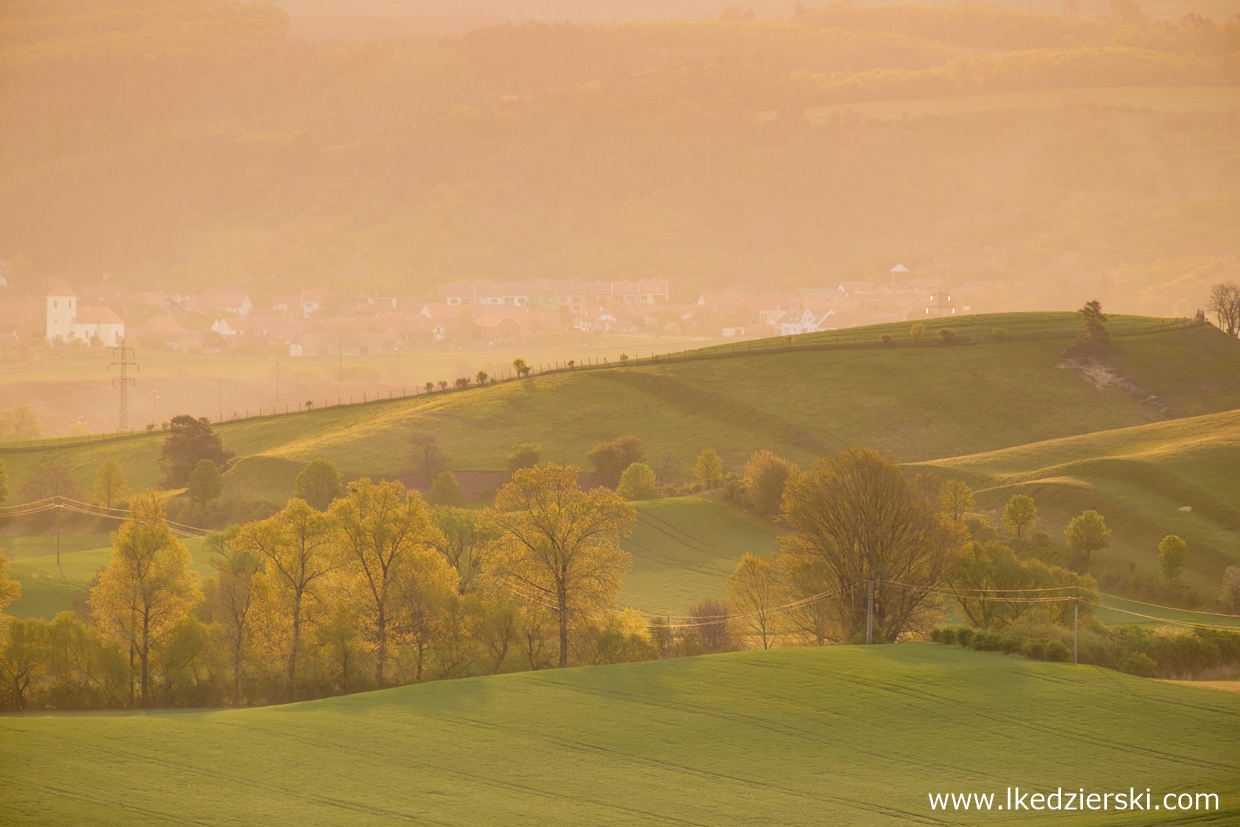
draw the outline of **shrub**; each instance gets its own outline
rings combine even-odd
[[[1063,643],[1059,641],[1047,641],[1045,648],[1045,660],[1053,662],[1069,662],[1072,658],[1071,650]]]
[[[958,339],[958,335],[956,330],[952,328],[942,328],[937,331],[938,338],[946,344],[950,345],[955,343]]]
[[[963,647],[968,647],[970,646],[975,635],[974,630],[968,627],[960,627],[956,633],[956,637],[959,644]]]
[[[883,346],[890,346],[895,342],[892,336],[888,334],[882,334],[880,337],[880,341]]]
[[[1025,642],[1021,648],[1021,654],[1028,658],[1038,660],[1046,660],[1047,646],[1050,641],[1043,639],[1035,638]]]
[[[1007,337],[1007,331],[1003,328],[997,327],[992,330],[992,335],[996,341],[1005,341]]]

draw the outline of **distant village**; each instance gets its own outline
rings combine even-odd
[[[188,353],[209,353],[241,349],[274,350],[289,357],[374,355],[400,349],[471,346],[506,346],[549,334],[683,335],[707,338],[752,338],[793,335],[865,325],[923,319],[993,309],[1015,285],[999,281],[970,281],[947,288],[942,279],[917,276],[898,264],[880,279],[842,282],[835,287],[752,294],[737,290],[684,297],[676,303],[668,279],[616,281],[455,282],[436,289],[430,300],[381,295],[346,295],[313,287],[259,302],[242,287],[223,287],[212,293],[124,292],[106,281],[75,288],[61,279],[47,285],[44,296],[10,297],[7,293],[6,263],[0,260],[0,334],[11,341],[38,336],[53,343],[114,347],[121,342]]]

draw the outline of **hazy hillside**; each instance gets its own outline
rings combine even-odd
[[[902,461],[931,460],[1240,407],[1240,342],[1209,326],[1116,337],[1113,352],[1100,363],[1110,380],[1063,356],[1077,321],[1069,313],[952,319],[963,337],[1004,327],[1019,335],[1067,333],[1068,339],[989,341],[952,347],[931,340],[917,347],[785,351],[782,339],[765,354],[561,372],[459,392],[226,423],[219,430],[240,460],[225,476],[226,490],[237,496],[286,497],[302,464],[319,456],[334,460],[347,476],[395,476],[415,481],[407,434],[418,429],[436,433],[453,470],[504,470],[509,447],[516,442],[542,443],[544,460],[586,465],[586,454],[595,443],[628,434],[639,436],[652,463],[670,457],[672,479],[691,479],[693,458],[706,446],[718,449],[728,470],[739,470],[751,450],[768,447],[802,464],[846,447],[863,446],[889,451]],[[156,435],[74,447],[0,451],[17,492],[29,468],[39,463],[64,462],[74,469],[85,486],[105,457],[120,462],[135,489],[154,487],[160,476],[156,461],[162,438]],[[909,340],[906,325],[895,325],[822,336],[858,337],[873,343],[885,331]]]
[[[691,19],[714,18],[730,6],[742,14],[748,10],[761,19],[780,19],[793,15],[796,0],[756,0],[735,4],[719,0],[273,0],[273,4],[285,9],[292,15],[361,15],[416,16],[424,19],[451,18],[589,21]],[[1175,21],[1190,13],[1223,19],[1235,11],[1225,0],[1135,0],[1132,6],[1153,19]],[[988,5],[1055,14],[1062,14],[1067,7],[1061,0],[1003,0]],[[1075,7],[1079,15],[1102,15],[1114,8],[1108,0],[1081,0]],[[850,5],[863,6],[903,5],[905,0],[854,0]],[[957,6],[955,0],[933,0],[924,5]]]
[[[0,763],[8,824],[90,823],[97,824],[292,822],[307,825],[422,823],[442,825],[725,825],[752,824],[872,826],[902,823],[963,823],[963,817],[930,811],[927,792],[990,792],[1002,804],[1008,785],[1052,792],[1075,772],[1091,791],[1127,791],[1136,779],[1158,791],[1210,791],[1221,805],[1209,813],[1218,825],[1236,819],[1240,772],[1234,741],[1240,694],[1150,681],[1100,669],[1037,662],[928,644],[809,648],[731,654],[438,682],[327,700],[257,709],[0,717],[0,741],[10,759]],[[975,818],[990,825],[1028,824],[1030,819],[997,810]],[[1056,825],[1098,824],[1098,815],[1058,812]],[[1106,824],[1150,824],[1146,816],[1111,811]],[[971,748],[958,748],[967,731]]]
[[[1239,21],[1152,26],[1117,18],[1065,17],[983,7],[807,10],[779,21],[499,26],[441,40],[320,44],[290,43],[284,12],[273,7],[194,0],[162,5],[139,0],[16,4],[0,35],[0,248],[19,292],[52,275],[94,281],[106,270],[122,285],[171,288],[239,281],[260,297],[309,284],[418,294],[450,279],[668,277],[678,301],[705,287],[835,286],[843,278],[874,278],[897,261],[950,282],[978,278],[1023,282],[1020,306],[1071,308],[1092,297],[1130,311],[1184,315],[1198,308],[1210,283],[1236,274],[1240,217]],[[873,102],[890,102],[886,114],[864,111]]]

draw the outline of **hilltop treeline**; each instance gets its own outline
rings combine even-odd
[[[790,22],[718,21],[599,25],[508,24],[438,41],[374,41],[322,46],[289,42],[285,14],[270,6],[213,0],[17,3],[0,39],[0,248],[16,288],[36,290],[40,276],[85,282],[108,270],[121,285],[185,287],[236,280],[260,295],[339,281],[414,294],[453,279],[673,277],[687,296],[714,285],[808,285],[876,274],[896,261],[953,263],[955,277],[1032,278],[1044,284],[1047,303],[1076,302],[1071,285],[1126,267],[1107,301],[1210,265],[1227,267],[1236,250],[1235,115],[1138,113],[1087,105],[1032,110],[986,102],[969,115],[868,120],[847,108],[869,102],[1120,86],[1218,85],[1236,82],[1240,22],[1191,19],[1176,25],[1052,16],[978,7],[803,8]],[[1193,280],[1148,296],[1155,313],[1204,300]]]

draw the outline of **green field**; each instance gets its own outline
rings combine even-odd
[[[541,442],[544,460],[585,465],[587,451],[598,442],[630,433],[639,436],[651,460],[670,453],[680,461],[679,479],[689,479],[694,457],[706,446],[719,449],[727,470],[739,471],[748,453],[767,447],[802,464],[846,447],[863,446],[889,451],[902,461],[924,461],[1240,407],[1240,343],[1211,327],[1118,337],[1108,360],[1139,390],[1097,386],[1078,371],[1065,368],[1063,352],[1072,339],[1023,340],[945,347],[933,340],[918,347],[772,351],[759,354],[558,373],[461,392],[228,423],[220,428],[225,442],[242,459],[226,475],[226,494],[261,492],[272,499],[287,496],[303,463],[322,456],[337,462],[347,476],[398,476],[413,471],[405,434],[415,429],[437,433],[454,470],[502,470],[509,447],[516,441]],[[28,469],[39,462],[66,462],[86,487],[103,459],[117,459],[136,490],[153,487],[160,478],[156,460],[161,440],[159,434],[111,443],[0,451],[17,491]],[[1065,333],[1075,324],[1072,314],[1012,314],[950,320],[963,335],[1001,325],[1014,333]],[[847,333],[876,341],[883,327]]]
[[[56,536],[38,535],[22,537],[0,537],[0,546],[10,559],[9,575],[22,587],[21,597],[7,608],[7,613],[15,617],[35,617],[51,619],[59,612],[69,610],[74,599],[84,593],[95,573],[107,566],[111,556],[110,540],[107,535],[91,534],[66,534],[61,537],[61,551],[58,562],[55,550]],[[215,575],[201,550],[201,540],[197,538],[181,538],[194,557],[194,567],[202,576]]]
[[[699,496],[637,503],[638,519],[633,535],[621,544],[633,557],[633,571],[624,579],[624,589],[618,600],[619,606],[632,606],[649,614],[682,615],[694,604],[707,597],[721,599],[726,596],[726,582],[743,553],[766,554],[776,550],[776,535],[773,526],[744,516],[728,506]]]
[[[927,644],[754,652],[442,682],[280,707],[206,712],[0,716],[0,776],[7,824],[194,824],[659,825],[854,825],[983,823],[930,810],[928,792],[993,792],[1002,803],[1007,786],[1040,789],[1217,793],[1222,811],[1193,821],[1107,812],[1106,824],[1231,824],[1240,818],[1240,694],[1164,684],[1092,668],[1030,661]],[[991,811],[984,824],[1046,823],[1047,813]],[[1054,813],[1054,824],[1099,824],[1100,815]]]
[[[928,463],[945,476],[961,478],[974,487],[979,508],[997,513],[1013,493],[1031,494],[1039,506],[1039,527],[1060,536],[1069,519],[1089,507],[1100,511],[1113,529],[1112,546],[1096,553],[1096,568],[1118,570],[1132,561],[1151,574],[1157,572],[1158,542],[1169,533],[1178,534],[1190,544],[1190,563],[1182,577],[1213,602],[1225,567],[1240,561],[1240,479],[1234,471],[1240,467],[1240,410],[1055,440]]]

